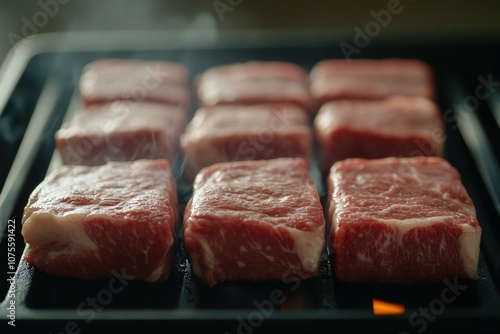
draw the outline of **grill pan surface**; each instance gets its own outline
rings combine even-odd
[[[59,162],[54,151],[54,134],[65,118],[69,119],[78,109],[78,79],[83,66],[94,59],[105,57],[156,59],[182,62],[189,67],[192,79],[210,66],[249,60],[280,60],[294,62],[309,69],[321,59],[343,57],[339,44],[343,39],[317,34],[302,36],[291,33],[277,34],[265,37],[253,32],[242,32],[213,39],[189,38],[145,32],[133,39],[147,41],[131,48],[126,35],[65,35],[61,44],[61,35],[41,36],[20,47],[3,65],[3,85],[9,89],[0,102],[0,145],[1,151],[0,184],[3,188],[0,200],[1,253],[0,292],[2,322],[7,330],[65,333],[127,332],[179,332],[254,333],[262,331],[277,332],[356,332],[389,333],[500,332],[500,206],[499,202],[500,172],[500,96],[499,45],[486,41],[473,44],[430,39],[411,43],[391,40],[374,41],[357,56],[365,58],[405,57],[423,59],[435,69],[439,103],[446,126],[445,158],[461,172],[464,184],[475,203],[479,220],[483,230],[478,281],[458,280],[440,283],[396,284],[364,284],[342,283],[336,280],[325,248],[320,277],[299,281],[251,283],[241,282],[226,283],[210,288],[194,276],[184,254],[180,228],[175,267],[168,281],[159,285],[123,280],[121,287],[110,292],[109,280],[87,281],[46,275],[30,266],[21,258],[25,247],[21,234],[22,211],[30,193]],[[179,155],[174,163],[182,212],[191,194],[190,185],[183,181],[183,157]],[[374,299],[403,304],[404,314],[375,316],[372,307]],[[15,269],[8,267],[8,234],[15,225]],[[310,166],[324,203],[325,187],[314,160]],[[15,302],[15,328],[7,324],[8,306]],[[443,302],[443,292],[455,286],[456,298],[451,302]],[[282,305],[272,302],[272,295],[278,289],[286,297]],[[477,88],[481,83],[490,94],[484,99],[478,97]],[[11,272],[15,272],[15,291],[9,290]],[[192,115],[196,104],[193,98]]]

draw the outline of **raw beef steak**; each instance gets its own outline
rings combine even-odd
[[[250,61],[248,62],[217,66],[209,69],[196,78],[197,97],[201,104],[205,106],[211,106],[225,104],[240,104],[275,103],[291,103],[311,112],[313,107],[309,88],[308,73],[301,67],[295,64],[284,62],[266,61]]]
[[[80,92],[83,103],[87,105],[120,100],[151,101],[179,105],[185,108],[189,107],[189,73],[187,68],[180,63],[160,61],[151,61],[128,59],[100,59],[89,64],[84,68],[80,81]]]
[[[34,190],[24,211],[22,234],[29,247],[26,257],[27,261],[37,268],[50,274],[89,279],[112,277],[118,273],[149,282],[160,282],[167,279],[173,263],[178,204],[175,181],[171,173],[169,163],[164,160],[142,160],[133,162],[118,162],[96,167],[82,166],[63,166],[53,172]]]
[[[266,105],[242,106],[222,106],[208,107],[198,110],[181,138],[181,146],[188,163],[190,174],[194,175],[202,168],[220,162],[272,159],[282,157],[302,157],[308,160],[312,147],[312,132],[309,127],[307,113],[302,109],[293,105],[287,105],[265,104]]]
[[[320,150],[320,156],[322,172],[326,174],[334,162],[348,158],[380,158],[392,156],[406,157],[419,156],[442,156],[445,138],[444,127],[440,112],[436,104],[428,99],[420,97],[394,96],[386,99],[373,101],[347,100],[330,102],[322,106],[314,121],[314,127]]]
[[[144,102],[128,103],[115,102],[88,108],[83,112],[77,115],[70,121],[62,126],[56,134],[56,145],[65,164],[82,165],[100,165],[110,161],[129,161],[143,159],[171,159],[178,150],[179,146],[179,139],[186,122],[186,111],[178,106],[173,106],[160,103]]]
[[[217,282],[237,280],[259,281],[268,280],[282,280],[292,276],[303,279],[318,275],[319,264],[324,245],[325,222],[319,197],[314,183],[309,176],[307,161],[300,158],[281,158],[271,160],[221,163],[202,169],[196,178],[193,190],[193,196],[186,207],[184,221],[184,244],[194,273],[213,287]]]
[[[352,61],[340,60],[325,60],[316,64],[311,71],[311,92],[319,106],[331,100],[346,99],[377,99],[395,95],[423,96],[431,99],[435,97],[434,76],[432,68],[422,61],[411,59],[384,59],[380,60],[361,59]]]
[[[458,171],[440,157],[416,157],[412,158],[389,158],[372,160],[350,159],[335,163],[328,178],[329,195],[327,216],[331,225],[330,234],[333,266],[338,279],[344,281],[378,281],[393,282],[438,281],[457,278],[476,279],[480,247],[481,229],[478,223],[473,203],[462,183]]]

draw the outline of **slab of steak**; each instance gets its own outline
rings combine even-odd
[[[211,106],[225,104],[240,104],[277,103],[288,103],[295,104],[306,110],[312,111],[313,106],[309,88],[308,72],[301,67],[292,63],[272,61],[251,61],[217,66],[209,69],[196,78],[197,97],[202,106]]]
[[[82,165],[102,165],[109,161],[129,161],[143,159],[172,159],[179,147],[179,139],[186,122],[186,111],[178,106],[167,105],[162,103],[142,102],[130,103],[126,101],[122,101],[90,107],[78,114],[70,121],[64,124],[56,133],[56,146],[65,164]]]
[[[187,161],[191,175],[195,175],[201,168],[220,162],[272,159],[282,157],[300,157],[309,159],[312,148],[312,132],[309,126],[309,116],[303,109],[293,105],[265,104],[264,105],[244,106],[230,105],[210,107],[199,109],[181,137],[181,146]]]
[[[322,106],[314,121],[314,127],[320,150],[320,161],[322,172],[326,174],[334,162],[349,158],[364,158],[368,159],[395,156],[403,157],[422,156],[442,156],[445,137],[444,127],[441,114],[436,104],[429,99],[421,97],[394,96],[386,99],[373,101],[353,100],[346,100],[329,102]]]
[[[300,158],[282,158],[270,160],[220,163],[201,170],[194,183],[193,196],[186,207],[184,221],[184,244],[194,273],[205,281],[208,285],[213,286],[218,282],[238,280],[256,281],[273,280],[282,280],[288,277],[305,278],[318,275],[319,265],[324,245],[325,222],[319,197],[314,183],[309,176],[307,161]]]
[[[317,104],[321,105],[331,100],[346,99],[377,99],[395,95],[423,96],[431,99],[435,97],[434,76],[432,68],[422,61],[413,59],[401,59],[391,58],[378,60],[367,59],[351,60],[325,60],[316,64],[311,71],[311,91]]]
[[[175,231],[178,214],[178,205],[175,181],[166,160],[141,160],[133,162],[118,162],[96,167],[82,166],[63,166],[49,174],[45,179],[32,193],[24,211],[22,234],[29,248],[25,259],[35,267],[50,274],[87,279],[96,279],[124,275],[149,282],[160,282],[166,280],[169,275],[174,259]]]
[[[122,100],[149,101],[180,105],[187,108],[190,102],[189,87],[189,71],[184,65],[174,62],[137,60],[138,59],[101,59],[93,62],[84,67],[80,81],[80,92],[82,100],[85,105]]]
[[[340,280],[357,282],[366,281],[401,282],[430,281],[441,281],[445,279],[463,278],[476,279],[480,248],[481,228],[476,217],[475,208],[466,190],[463,186],[458,171],[440,157],[416,157],[412,158],[390,158],[370,160],[360,159],[349,159],[336,163],[332,168],[328,179],[329,195],[327,214],[331,227],[330,231],[332,259],[336,277]]]

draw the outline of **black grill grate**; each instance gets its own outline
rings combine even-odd
[[[62,332],[81,328],[83,333],[106,332],[163,332],[170,329],[189,332],[252,333],[264,328],[272,332],[313,332],[325,328],[331,333],[347,327],[348,332],[418,333],[445,332],[498,331],[500,327],[500,208],[498,202],[500,159],[499,102],[500,94],[497,90],[489,98],[479,101],[477,109],[464,112],[453,106],[474,95],[479,75],[499,77],[495,67],[500,51],[497,45],[481,44],[475,46],[436,44],[401,45],[396,43],[372,45],[363,50],[362,57],[410,57],[425,60],[436,70],[439,103],[444,113],[451,110],[446,120],[447,139],[445,156],[462,174],[464,183],[474,201],[483,230],[482,250],[477,281],[451,282],[464,287],[453,302],[447,303],[442,311],[437,308],[447,284],[350,284],[338,282],[333,275],[325,249],[320,277],[302,281],[254,283],[236,282],[209,288],[192,274],[180,241],[174,270],[166,283],[157,285],[129,281],[120,293],[108,294],[108,280],[88,281],[50,276],[33,269],[20,259],[24,245],[20,234],[22,211],[30,193],[44,177],[54,150],[53,136],[66,114],[71,98],[74,94],[82,66],[94,59],[102,57],[125,57],[179,61],[188,65],[194,76],[212,65],[255,59],[292,61],[309,69],[320,59],[342,57],[337,41],[321,40],[305,45],[269,46],[269,41],[258,39],[251,46],[235,47],[217,43],[209,47],[178,47],[162,50],[137,50],[73,51],[45,52],[31,58],[0,119],[0,127],[12,126],[26,138],[29,129],[27,121],[42,98],[44,88],[50,82],[56,85],[55,94],[50,110],[44,110],[46,123],[31,147],[32,151],[24,173],[16,180],[10,202],[2,202],[2,231],[10,218],[16,221],[17,260],[16,303],[16,327],[45,332]],[[374,298],[405,304],[406,311],[403,315],[379,317],[372,314],[372,302]],[[182,211],[192,191],[181,176],[182,162],[180,156],[175,165]],[[8,144],[2,133],[7,149],[2,168],[12,165],[14,142],[19,146],[20,137]],[[9,286],[5,269],[0,272],[0,299],[6,297]],[[286,298],[282,304],[270,303],[272,292],[280,290]],[[6,232],[2,232],[0,254],[7,254]],[[5,311],[11,299],[5,298],[0,308]],[[7,258],[1,255],[2,268],[7,268]],[[430,314],[421,313],[422,308],[431,309]],[[313,176],[319,174],[312,164]],[[322,187],[322,180],[316,177],[316,182]],[[10,108],[16,109],[14,120]]]

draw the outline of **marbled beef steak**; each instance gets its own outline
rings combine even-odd
[[[273,159],[283,157],[301,157],[307,160],[311,157],[313,138],[308,115],[302,108],[288,104],[260,104],[249,106],[227,105],[201,108],[195,114],[181,138],[181,146],[191,174],[195,174],[202,168],[221,162]]]
[[[291,103],[311,112],[315,111],[309,88],[309,80],[307,70],[293,63],[273,61],[249,61],[216,66],[210,68],[196,78],[196,89],[198,101],[204,106],[210,106],[226,104],[242,104],[246,105],[262,103]]]
[[[223,281],[246,280],[251,281],[282,280],[293,277],[302,279],[318,275],[320,260],[324,245],[325,222],[319,197],[314,183],[310,177],[307,161],[300,158],[281,158],[279,159],[242,162],[231,162],[216,164],[201,170],[194,183],[193,196],[186,207],[184,221],[184,244],[194,272],[211,286]]]
[[[349,158],[364,158],[368,159],[389,157],[442,156],[445,137],[444,124],[438,106],[432,101],[424,97],[392,96],[385,99],[368,101],[362,100],[345,100],[328,102],[322,106],[314,121],[314,128],[320,151],[320,163],[322,172],[326,175],[334,162]]]
[[[434,72],[430,66],[420,60],[408,59],[390,58],[386,59],[360,59],[347,61],[343,59],[329,59],[318,62],[310,72],[311,92],[317,104],[321,105],[329,101],[344,99],[377,99],[384,98],[394,95],[419,96],[426,97],[431,99],[435,98]]]
[[[426,281],[441,281],[447,278],[476,278],[480,248],[481,228],[476,217],[475,207],[461,182],[461,177],[456,169],[440,157],[416,157],[412,158],[390,158],[370,160],[358,159],[349,159],[336,163],[332,168],[328,179],[329,197],[327,214],[331,227],[330,232],[332,259],[336,277],[341,281],[365,281],[403,282]]]
[[[140,160],[133,162],[117,162],[97,167],[81,166],[62,166],[54,171],[34,190],[24,211],[22,234],[29,248],[25,259],[35,267],[50,274],[89,279],[112,277],[117,274],[130,276],[149,282],[160,282],[166,280],[169,275],[174,259],[175,230],[178,214],[178,204],[175,181],[166,160]]]
[[[56,146],[64,163],[76,165],[102,165],[109,161],[130,161],[144,159],[173,159],[179,147],[179,139],[186,123],[187,111],[182,107],[152,102],[135,102],[115,101],[115,102],[96,105],[88,107],[64,124],[56,133]]]
[[[82,103],[87,105],[118,101],[147,101],[177,105],[188,108],[190,103],[189,71],[186,66],[180,63],[161,61],[150,61],[134,59],[102,58],[88,64],[84,67],[80,80],[79,87]]]

